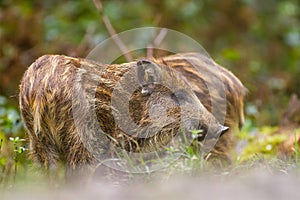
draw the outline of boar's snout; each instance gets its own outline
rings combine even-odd
[[[208,127],[207,134],[205,136],[206,141],[207,140],[214,139],[218,139],[220,137],[229,130],[229,127],[228,126],[224,126],[220,124],[217,125],[209,128]]]

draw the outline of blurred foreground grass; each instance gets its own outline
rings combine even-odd
[[[270,175],[274,174],[282,174],[288,176],[299,172],[299,159],[298,161],[299,152],[287,159],[283,160],[279,159],[277,155],[277,149],[279,144],[287,138],[283,134],[272,134],[277,131],[278,127],[272,127],[268,126],[260,127],[255,127],[250,119],[247,119],[244,127],[237,136],[239,141],[235,150],[236,154],[233,163],[228,166],[219,168],[213,167],[211,163],[205,161],[199,154],[188,147],[186,152],[175,162],[168,167],[157,172],[140,175],[132,174],[128,174],[121,178],[111,173],[106,174],[99,179],[120,185],[129,181],[136,182],[133,180],[138,180],[144,184],[150,184],[157,181],[162,182],[167,181],[173,177],[182,176],[192,177],[197,176],[214,177],[221,180],[238,179],[254,172],[262,170],[266,172]],[[32,163],[28,157],[28,143],[20,116],[18,112],[15,108],[9,106],[5,97],[0,97],[0,190],[7,191],[14,190],[14,188],[19,188],[33,186],[41,187],[42,184],[46,189],[48,180],[45,172],[38,166]],[[58,173],[57,186],[59,187],[64,185],[64,167],[61,166]],[[295,144],[295,149],[298,149],[297,144]],[[90,182],[97,180],[95,177]],[[298,130],[295,130],[295,134],[298,134]]]

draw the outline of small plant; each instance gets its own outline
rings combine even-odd
[[[13,167],[17,168],[17,164],[21,162],[19,162],[19,155],[26,149],[20,146],[20,142],[24,141],[24,140],[14,136],[18,135],[21,136],[23,131],[23,124],[19,113],[16,108],[12,107],[9,103],[8,99],[5,97],[0,95],[0,183],[4,183],[7,184],[7,182],[10,178],[11,172],[13,172]],[[11,138],[15,146],[9,145],[11,143],[7,139],[12,136],[16,138]],[[15,166],[12,164],[15,163]],[[12,152],[13,147],[13,154]]]
[[[19,156],[23,154],[27,149],[23,146],[20,146],[20,142],[26,141],[24,140],[26,139],[22,139],[18,137],[10,137],[9,140],[13,142],[14,150],[14,159],[15,165],[14,178],[14,182],[15,182],[16,178],[18,162],[19,160]]]
[[[202,143],[198,141],[198,138],[203,136],[203,130],[191,130],[187,133],[190,134],[186,139],[184,136],[184,143],[183,147],[184,153],[180,160],[179,161],[179,165],[176,166],[181,166],[181,167],[184,171],[196,169],[204,169],[205,167],[205,157],[201,151]],[[191,139],[193,141],[188,140],[187,138]]]

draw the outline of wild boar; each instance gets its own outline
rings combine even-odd
[[[66,162],[68,169],[74,170],[81,169],[85,166],[93,166],[113,153],[119,148],[128,152],[144,153],[164,148],[180,130],[183,124],[184,131],[190,131],[187,129],[206,129],[204,134],[211,138],[217,138],[227,131],[228,127],[222,125],[215,116],[211,114],[201,102],[207,102],[210,97],[205,94],[195,95],[192,89],[197,92],[189,83],[189,78],[184,78],[177,72],[169,67],[168,58],[161,63],[153,59],[148,61],[144,59],[134,62],[119,64],[105,65],[89,60],[58,55],[47,55],[39,58],[26,71],[21,82],[19,100],[21,113],[29,136],[31,156],[46,167],[56,166],[59,161]],[[157,77],[153,76],[146,85],[142,83],[149,71],[159,72]],[[159,114],[162,107],[166,110],[167,117]],[[229,96],[238,94],[230,93],[233,86],[227,90]],[[152,130],[154,125],[159,128],[157,132]],[[151,84],[151,90],[142,91]],[[190,79],[194,85],[196,80]],[[236,103],[234,97],[231,103]],[[225,145],[223,152],[227,151]],[[198,87],[204,87],[201,83]],[[238,108],[232,107],[239,112]],[[223,75],[227,78],[230,75]]]

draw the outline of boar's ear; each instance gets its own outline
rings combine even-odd
[[[137,62],[137,79],[141,86],[146,85],[158,83],[161,75],[161,71],[159,65],[152,61],[146,59],[142,59]]]

